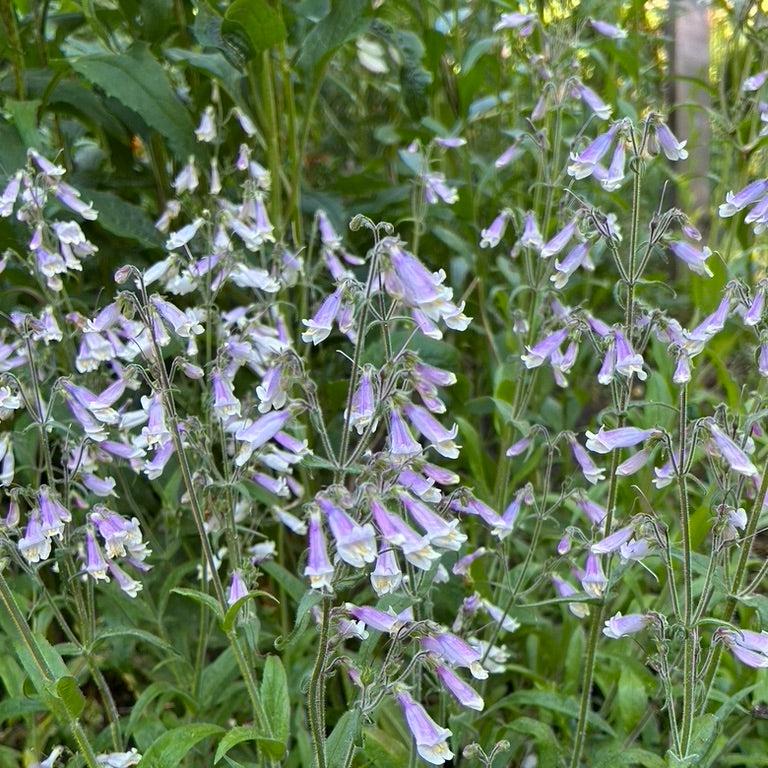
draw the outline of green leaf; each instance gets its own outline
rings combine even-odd
[[[248,60],[284,41],[288,35],[281,16],[266,0],[234,0],[227,9],[221,27],[222,37],[226,43],[243,44]]]
[[[269,713],[271,728],[274,738],[282,744],[286,748],[290,732],[290,700],[288,688],[288,682],[285,670],[280,658],[273,655],[267,657],[264,669],[261,691],[262,700],[265,711]]]
[[[176,654],[177,652],[172,646],[161,638],[147,631],[127,626],[122,626],[104,630],[97,634],[92,643],[92,648],[94,648],[102,641],[114,638],[120,638],[131,637],[140,640],[156,647],[166,652]]]
[[[56,693],[63,703],[67,711],[72,718],[78,718],[85,706],[85,699],[74,677],[70,676],[64,676],[57,680],[55,686]]]
[[[183,725],[165,733],[157,739],[144,754],[139,764],[139,768],[174,768],[179,765],[186,755],[196,744],[205,739],[223,732],[223,728],[215,724],[203,723],[194,723]]]
[[[140,116],[148,126],[168,139],[171,148],[178,159],[184,161],[195,153],[194,128],[189,112],[176,95],[161,64],[155,59],[145,44],[136,43],[124,54],[107,53],[83,56],[69,60],[74,70],[126,107]]]
[[[537,721],[527,717],[521,717],[510,724],[509,730],[532,737],[536,742],[538,749],[538,768],[556,768],[558,764],[559,747],[557,739],[551,727],[545,723]]]
[[[280,637],[276,638],[274,645],[277,650],[281,650],[285,648],[290,648],[303,633],[308,621],[311,609],[320,603],[322,599],[321,593],[311,589],[306,591],[297,608],[294,628],[286,638]]]
[[[647,694],[642,680],[627,666],[623,666],[620,670],[617,693],[617,705],[620,721],[625,729],[629,730],[642,718],[647,706]]]
[[[463,454],[467,458],[472,473],[473,481],[480,491],[481,495],[485,495],[487,491],[487,482],[485,470],[485,459],[481,441],[479,435],[474,427],[470,422],[461,417],[457,417],[456,421],[458,425],[461,438],[463,445]]]
[[[361,715],[358,709],[344,712],[326,741],[327,768],[342,768],[348,764],[348,757],[355,746],[361,726]]]
[[[19,101],[7,98],[4,103],[4,108],[12,117],[17,130],[25,146],[41,149],[42,145],[42,138],[38,126],[38,112],[42,102],[38,100]]]
[[[501,702],[506,706],[515,705],[513,706],[537,707],[564,715],[570,718],[578,718],[578,705],[574,698],[546,691],[522,690],[510,694]],[[613,737],[614,732],[610,725],[601,717],[592,711],[588,717],[589,723]]]
[[[216,599],[210,595],[195,589],[183,588],[178,587],[171,590],[174,593],[186,597],[206,606],[212,610],[219,620],[223,620],[223,615],[221,607]]]
[[[644,766],[644,768],[667,768],[664,759],[643,749],[637,748],[611,747],[606,750],[601,750],[595,761],[594,768],[614,768],[614,766]]]
[[[370,25],[366,15],[370,8],[369,0],[337,0],[332,5],[330,12],[318,23],[313,28],[302,43],[297,65],[317,77],[327,61],[340,46],[362,33]]]
[[[243,605],[250,600],[260,596],[266,597],[278,604],[280,603],[274,596],[267,592],[259,590],[254,590],[238,600],[228,608],[226,613],[222,622],[222,629],[227,634],[232,628]]]
[[[285,589],[288,594],[296,603],[300,602],[306,591],[306,584],[292,573],[279,564],[274,561],[267,561],[260,564],[260,568],[273,578]]]
[[[408,764],[409,752],[403,743],[391,737],[393,736],[377,728],[365,728],[363,734],[363,753],[366,759],[370,761],[374,768],[399,768]]]
[[[253,726],[240,726],[231,729],[224,735],[217,748],[214,759],[214,763],[218,763],[233,747],[245,741],[255,741],[259,736],[258,732]]]
[[[92,201],[95,208],[98,212],[97,224],[104,229],[117,236],[132,240],[150,248],[163,248],[163,239],[155,228],[152,220],[146,212],[138,206],[128,202],[110,192],[94,190],[79,185],[83,198]]]

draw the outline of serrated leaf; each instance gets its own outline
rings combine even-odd
[[[262,701],[265,711],[269,713],[272,733],[275,739],[286,748],[290,730],[290,701],[287,676],[282,662],[278,656],[270,655],[266,660],[263,675],[261,690]]]
[[[228,7],[221,25],[222,38],[228,43],[233,35],[246,44],[249,59],[285,40],[287,36],[286,29],[281,16],[266,0],[235,0]]]
[[[188,111],[176,95],[161,64],[155,59],[145,44],[136,43],[124,54],[107,53],[83,56],[70,59],[70,63],[74,70],[126,107],[140,116],[148,126],[168,139],[171,148],[178,159],[184,161],[195,152],[194,127]]]
[[[212,610],[219,620],[223,620],[223,616],[221,608],[218,601],[212,596],[195,589],[183,588],[176,587],[171,592],[186,597],[206,606]]]
[[[139,768],[174,768],[179,765],[189,751],[201,741],[224,731],[222,727],[214,724],[204,723],[194,723],[180,726],[161,735],[149,748],[144,754],[139,764]]]

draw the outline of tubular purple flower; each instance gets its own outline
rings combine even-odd
[[[570,436],[569,440],[574,458],[579,465],[586,479],[593,485],[605,478],[605,469],[597,467],[597,466],[583,447],[576,439],[575,436]]]
[[[363,622],[366,626],[377,631],[391,634],[395,634],[413,619],[411,608],[396,615],[393,611],[385,612],[371,607],[363,606],[359,607],[347,602],[345,605],[345,610],[356,619]]]
[[[399,588],[402,582],[402,573],[394,550],[388,548],[382,549],[376,561],[376,565],[370,577],[372,587],[378,596],[393,593]]]
[[[628,340],[621,331],[617,329],[614,333],[615,340],[616,358],[615,371],[629,379],[634,373],[638,379],[643,380],[647,379],[647,375],[643,368],[643,359],[641,355],[635,353]]]
[[[576,505],[594,525],[601,525],[606,517],[607,513],[606,509],[585,496],[583,496],[576,500]]]
[[[727,645],[735,657],[745,665],[755,668],[763,668],[768,667],[768,633],[764,632],[759,633],[748,630],[731,630],[720,627],[715,633],[715,638]]]
[[[540,366],[551,357],[554,352],[558,349],[568,336],[568,329],[564,328],[549,335],[532,347],[525,347],[528,351],[527,354],[520,356],[527,369],[535,368]]]
[[[43,533],[39,514],[34,509],[32,513],[29,517],[24,536],[19,539],[17,544],[20,554],[26,559],[28,563],[36,563],[49,557],[51,550],[51,538]]]
[[[336,551],[339,558],[355,568],[363,568],[366,563],[373,563],[376,559],[376,546],[375,531],[370,523],[361,526],[357,523],[344,511],[326,499],[319,497],[317,503],[323,511],[336,544]]]
[[[314,316],[309,320],[302,320],[303,325],[307,326],[307,330],[302,333],[302,340],[306,343],[310,342],[314,345],[319,344],[329,336],[332,329],[333,323],[336,319],[341,305],[342,291],[340,286],[329,296],[324,299]]]
[[[492,248],[497,246],[504,235],[509,215],[506,210],[498,214],[490,226],[481,231],[481,235],[480,248]]]
[[[687,141],[680,142],[664,122],[660,121],[655,125],[655,135],[662,150],[668,159],[672,161],[684,160],[688,157],[688,153],[685,148]]]
[[[281,411],[272,411],[260,417],[254,421],[246,424],[235,432],[235,439],[243,443],[235,459],[236,466],[243,466],[255,451],[277,435],[290,419],[292,415],[290,410],[286,409]]]
[[[644,467],[647,463],[653,450],[648,448],[644,448],[631,456],[617,467],[616,472],[617,476],[629,476],[634,474]]]
[[[448,430],[424,408],[411,404],[407,404],[402,407],[404,412],[411,424],[430,444],[440,455],[452,459],[459,458],[459,447],[454,442],[458,432],[458,427],[454,424],[452,429]]]
[[[590,271],[594,269],[594,266],[589,258],[589,242],[582,242],[573,247],[567,254],[562,262],[555,260],[555,274],[551,275],[550,278],[556,288],[560,289],[564,288],[571,276],[575,273],[578,268],[582,266]]]
[[[565,580],[556,575],[552,575],[552,582],[559,597],[568,598],[579,594],[575,587]],[[584,618],[589,615],[590,611],[589,604],[578,602],[570,602],[568,606],[569,611],[578,618]]]
[[[389,452],[395,456],[400,457],[410,457],[422,452],[421,445],[415,440],[403,418],[399,409],[394,407],[390,410],[389,425]]]
[[[576,231],[576,223],[571,221],[545,244],[544,244],[539,253],[540,257],[545,258],[558,254],[565,248],[573,237]]]
[[[111,477],[101,478],[94,474],[90,473],[83,473],[81,476],[83,485],[95,495],[104,498],[117,495],[114,490],[116,483],[115,479]]]
[[[100,547],[94,535],[93,530],[89,527],[86,532],[86,560],[84,569],[87,574],[96,581],[100,580],[109,581],[109,577],[107,573],[108,564],[103,555]]]
[[[516,142],[511,145],[495,160],[494,165],[496,169],[501,169],[511,164],[524,153],[518,142]]]
[[[239,570],[235,569],[232,573],[227,599],[228,605],[232,605],[249,593],[246,585]]]
[[[691,361],[689,355],[682,350],[678,354],[675,370],[673,374],[673,382],[679,385],[687,383],[691,380]]]
[[[123,592],[132,598],[136,597],[138,592],[142,590],[143,586],[140,582],[134,579],[113,561],[109,561],[108,565],[108,569]]]
[[[401,691],[396,698],[401,707],[409,729],[414,739],[418,754],[427,762],[433,765],[441,765],[452,758],[453,754],[448,747],[448,740],[452,735],[450,730],[438,726],[426,712],[421,704],[417,703],[407,692]]]
[[[530,437],[525,437],[516,442],[508,448],[505,454],[508,458],[516,457],[526,452],[530,446],[532,441]]]
[[[535,14],[524,14],[516,12],[507,12],[501,14],[499,20],[493,27],[493,31],[496,32],[506,29],[518,29],[527,25],[536,20]]]
[[[524,218],[524,229],[519,242],[522,246],[531,248],[539,252],[543,248],[544,244],[543,238],[540,232],[535,218],[533,212],[527,212]]]
[[[752,327],[756,326],[761,320],[765,304],[765,290],[761,288],[756,291],[754,298],[744,315],[744,321],[745,325]]]
[[[745,79],[741,86],[741,92],[751,92],[759,90],[765,83],[768,79],[768,70],[764,70]]]
[[[441,664],[437,664],[435,671],[440,681],[462,706],[481,712],[484,708],[484,702],[482,698],[470,685],[465,682],[450,668]]]
[[[606,621],[603,630],[605,636],[613,639],[617,639],[631,635],[639,632],[646,628],[653,618],[650,614],[631,614],[624,616],[619,612]]]
[[[454,666],[468,668],[475,679],[487,679],[488,673],[481,664],[482,654],[456,635],[448,632],[444,632],[434,635],[424,636],[421,640],[421,644],[424,649],[435,654]]]
[[[700,250],[689,244],[683,241],[670,241],[669,246],[675,256],[689,267],[689,269],[697,274],[708,277],[712,277],[713,273],[706,263],[706,261],[711,254],[711,250],[706,247]]]
[[[599,598],[604,594],[605,588],[608,582],[603,569],[600,557],[590,552],[587,557],[584,574],[581,579],[582,588],[590,597]]]
[[[482,607],[488,614],[493,621],[499,625],[501,629],[507,632],[513,632],[520,628],[520,623],[497,606],[493,604],[486,599],[482,599]]]
[[[670,458],[663,466],[654,468],[654,473],[655,477],[653,481],[654,486],[658,489],[660,489],[669,485],[674,481],[675,473],[673,463]]]
[[[459,559],[452,568],[452,573],[455,575],[465,576],[467,575],[472,564],[476,560],[487,553],[487,549],[485,547],[481,547],[473,552]]]
[[[430,545],[429,536],[420,536],[398,516],[388,511],[377,500],[371,500],[371,507],[372,514],[375,524],[384,540],[391,545],[399,547],[407,561],[421,570],[430,570],[434,561],[441,556]]]
[[[362,370],[357,388],[352,397],[350,412],[347,416],[350,426],[354,427],[358,434],[363,434],[367,427],[373,423],[376,403],[373,381],[375,370],[372,365],[366,365]]]
[[[220,419],[225,420],[233,416],[239,416],[241,411],[241,406],[240,401],[236,398],[230,381],[223,377],[219,370],[214,370],[211,376],[211,382],[213,398],[213,403],[212,408],[215,415]]]
[[[460,523],[457,519],[446,521],[422,502],[414,498],[405,492],[400,492],[398,495],[402,504],[410,516],[425,532],[430,544],[440,548],[456,551],[460,549],[462,544],[467,540],[467,536],[458,527]]]
[[[719,217],[724,218],[731,217],[745,208],[755,203],[762,198],[768,193],[768,179],[760,179],[750,183],[737,193],[731,191],[726,194],[726,202],[719,206]]]
[[[625,427],[607,430],[602,426],[597,434],[589,431],[585,433],[587,437],[586,447],[591,451],[602,454],[606,454],[616,449],[631,447],[647,440],[651,437],[661,433],[656,429],[641,429],[633,427]]]
[[[576,93],[593,112],[598,117],[605,120],[610,118],[612,107],[606,104],[596,92],[581,82],[577,82],[575,86]]]
[[[604,174],[601,166],[596,166],[595,176],[599,181],[603,189],[607,191],[615,191],[620,187],[625,175],[626,153],[625,144],[623,140],[619,140],[615,148],[609,167]],[[598,173],[597,168],[601,169]]]
[[[758,357],[758,371],[760,375],[764,377],[768,377],[768,344],[762,344],[760,347]]]
[[[625,39],[627,36],[627,32],[621,28],[617,26],[601,20],[590,19],[590,25],[597,33],[609,39],[616,40]]]
[[[632,560],[637,561],[641,560],[651,552],[652,548],[651,543],[644,537],[639,539],[633,539],[621,545],[619,550],[620,558],[622,563]]]
[[[630,525],[619,529],[601,540],[593,544],[590,549],[591,553],[597,555],[612,553],[616,551],[634,535],[634,525]]]
[[[720,456],[729,466],[731,470],[740,474],[750,477],[758,474],[757,470],[755,466],[748,457],[746,453],[718,426],[714,422],[710,422],[708,426],[715,449]]]
[[[578,180],[586,178],[591,175],[596,167],[611,148],[615,137],[621,124],[616,122],[608,131],[598,136],[580,153],[571,153],[571,163],[568,167],[568,174]]]
[[[304,570],[304,575],[309,577],[311,588],[332,591],[332,581],[334,569],[328,556],[326,541],[319,512],[315,510],[310,513],[308,528],[308,547],[309,551],[307,564]]]
[[[40,516],[41,528],[41,532],[49,538],[55,536],[61,537],[64,531],[65,523],[70,522],[72,518],[70,512],[60,503],[56,497],[52,495],[50,489],[44,485],[38,490],[37,503]]]

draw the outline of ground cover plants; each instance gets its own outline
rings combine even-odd
[[[709,29],[711,57],[698,75],[676,71],[683,7],[636,2],[530,4],[337,0],[199,2],[140,0],[29,3],[1,0],[0,139],[0,766],[399,768],[403,766],[765,766],[768,665],[765,528],[768,493],[765,381],[768,374],[765,255],[767,220],[768,42],[763,6],[749,2],[696,6]],[[696,86],[682,102],[674,98],[681,81]]]

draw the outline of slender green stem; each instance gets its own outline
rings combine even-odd
[[[315,661],[310,680],[308,695],[308,711],[313,753],[315,760],[315,768],[326,768],[325,737],[325,731],[323,723],[325,669],[329,638],[330,600],[326,598],[323,603],[320,621],[320,633]]]
[[[25,99],[25,78],[24,55],[15,14],[14,4],[9,0],[0,0],[0,16],[6,31],[13,67],[17,99],[21,100]]]
[[[270,201],[272,221],[278,231],[282,232],[282,220],[281,167],[277,117],[272,63],[270,51],[265,51],[262,55],[261,80],[261,94],[264,111],[268,158],[273,187]]]

